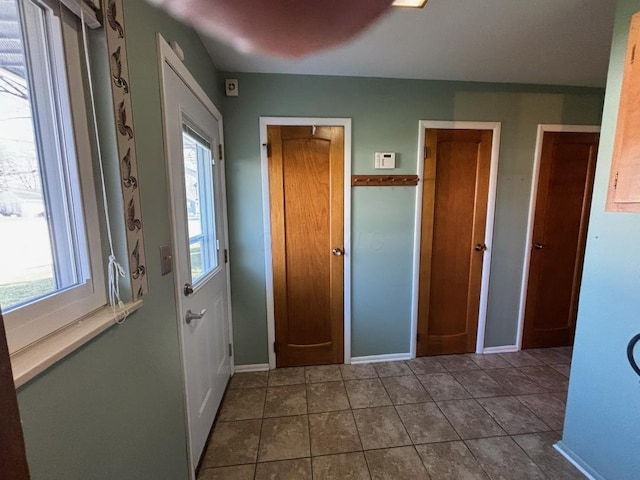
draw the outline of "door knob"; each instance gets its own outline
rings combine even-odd
[[[487,245],[484,243],[479,243],[474,246],[475,251],[483,252],[487,250]]]
[[[184,295],[187,296],[191,295],[194,291],[192,285],[189,283],[185,283],[184,287],[183,288]]]
[[[190,309],[186,312],[185,316],[185,320],[187,324],[190,324],[192,320],[196,320],[200,319],[205,315],[207,311],[206,309],[202,309],[199,313],[193,313]]]
[[[334,248],[332,251],[333,255],[336,256],[342,256],[344,255],[344,251],[342,249],[338,248]]]
[[[543,249],[544,247],[544,245],[540,243],[537,242],[533,244],[534,248],[534,249],[539,250]]]

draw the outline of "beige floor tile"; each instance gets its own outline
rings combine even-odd
[[[453,372],[452,374],[461,385],[475,398],[490,397],[508,395],[508,392],[504,389],[488,375],[484,371],[477,370],[473,371],[469,371]]]
[[[464,443],[460,441],[449,442],[420,445],[415,447],[422,460],[424,465],[432,480],[488,480],[489,478]]]
[[[233,421],[240,420],[261,418],[263,414],[266,392],[266,388],[259,388],[255,389],[227,390],[219,415],[219,421]]]
[[[414,359],[413,359],[406,362],[414,374],[418,375],[436,373],[445,373],[446,370],[442,364],[438,360],[433,357],[419,357]]]
[[[344,380],[352,380],[359,379],[376,378],[377,374],[372,364],[355,364],[351,365],[340,365],[340,369],[342,376]]]
[[[394,407],[377,407],[373,408],[362,409],[353,411],[360,439],[365,450],[369,449],[386,448],[409,445],[411,445],[411,441]]]
[[[313,456],[360,451],[362,447],[352,412],[350,411],[342,411],[340,412],[332,412],[309,415],[309,423],[311,446],[311,452]]]
[[[357,453],[351,453],[317,457],[312,458],[313,480],[371,480],[368,470],[364,455],[361,451]]]
[[[457,354],[455,355],[442,355],[434,357],[443,365],[448,372],[462,371],[471,370],[478,370],[480,367],[475,363],[465,354]]]
[[[518,434],[549,431],[551,429],[526,407],[514,397],[496,397],[490,398],[476,399],[480,404],[508,434],[513,435]]]
[[[540,394],[536,395],[531,395],[517,396],[516,398],[532,411],[538,417],[542,420],[553,430],[562,430],[564,423],[564,417],[566,406],[565,402],[555,394]]]
[[[247,420],[249,421],[227,422],[218,422],[215,427],[202,461],[202,469],[213,467],[254,463],[256,461],[260,436],[261,424],[262,420]]]
[[[371,476],[373,480],[398,480],[402,479],[421,480],[431,480],[421,460],[416,451],[413,447],[400,447],[398,448],[366,451],[365,455]]]
[[[267,386],[269,372],[255,372],[235,373],[231,379],[229,386],[229,389],[263,388]]]
[[[555,365],[550,365],[551,369],[552,368],[566,377],[569,378],[570,374],[571,366],[570,364],[557,364]]]
[[[383,384],[394,405],[398,405],[416,403],[422,403],[432,400],[421,384],[413,374],[408,376],[390,377],[380,378]]]
[[[470,354],[465,355],[482,369],[486,369],[507,368],[512,366],[497,354],[478,354],[470,353]]]
[[[280,386],[296,384],[305,383],[304,367],[293,367],[289,368],[279,368],[269,372],[268,386]]]
[[[549,392],[562,392],[568,390],[568,378],[559,372],[550,367],[551,366],[539,366],[523,367],[518,370]]]
[[[480,405],[476,400],[451,400],[437,403],[439,407],[462,439],[466,439],[505,435],[505,433],[502,429]]]
[[[304,384],[276,387],[269,387],[267,391],[264,412],[264,418],[285,416],[302,415],[307,413],[307,407],[306,388]]]
[[[538,360],[524,351],[518,351],[520,352],[504,353],[499,354],[501,357],[513,366],[516,367],[531,366],[540,365],[543,363]]]
[[[315,383],[335,381],[342,381],[342,374],[341,376],[339,365],[321,365],[315,366],[305,367],[305,379],[306,383]]]
[[[549,350],[560,353],[566,357],[568,361],[568,363],[571,363],[573,352],[573,347],[569,346],[565,346],[567,347],[558,347],[550,348]]]
[[[376,371],[379,377],[388,377],[392,376],[409,375],[413,373],[404,361],[396,361],[394,362],[385,362],[377,363],[373,364]]]
[[[261,463],[257,464],[255,475],[255,480],[312,480],[311,458],[304,458],[302,459],[289,460]]]
[[[527,354],[531,355],[542,363],[547,365],[560,364],[570,364],[571,358],[565,354],[559,351],[552,348],[540,348],[538,349],[530,349],[524,350]]]
[[[221,467],[202,470],[201,471],[198,476],[198,480],[254,480],[255,464],[249,465],[241,465],[225,467]]]
[[[442,400],[461,399],[470,398],[471,396],[455,378],[450,373],[437,373],[435,374],[418,375],[417,377],[433,400],[437,401]]]
[[[258,462],[291,459],[306,457],[310,456],[310,447],[308,423],[307,416],[297,416],[293,417],[284,417],[264,419],[263,422],[258,457]]]
[[[346,410],[350,409],[350,405],[347,396],[343,382],[329,382],[325,383],[319,383],[309,384],[306,386],[307,392],[308,413],[319,413],[333,411]]]
[[[546,478],[544,474],[540,469],[518,446],[510,437],[495,437],[493,438],[488,438],[469,440],[465,442],[482,467],[490,476],[494,480],[543,480]]]
[[[522,395],[529,394],[544,393],[545,391],[541,386],[534,382],[516,368],[503,368],[505,369],[487,370],[486,373],[492,378],[510,394],[513,395]]]
[[[585,478],[577,469],[566,460],[553,448],[553,444],[560,440],[560,436],[555,432],[545,432],[532,434],[520,435],[512,437],[515,441],[539,467],[545,474],[550,479],[577,480]]]
[[[427,403],[397,406],[396,409],[413,443],[417,444],[458,440],[459,437],[451,425],[435,403],[431,402]]]
[[[379,378],[372,379],[352,380],[344,381],[351,408],[355,409],[360,408],[373,407],[378,406],[391,405],[391,401]]]

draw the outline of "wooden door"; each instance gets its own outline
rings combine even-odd
[[[276,362],[278,367],[303,365],[343,363],[343,243],[344,127],[280,126],[268,126],[269,178],[276,349]]]
[[[0,443],[0,479],[25,480],[30,479],[27,463],[23,435],[9,354],[5,333],[4,323],[0,311]]]
[[[537,197],[536,201],[525,311],[523,348],[534,348],[573,345],[587,225],[591,199],[599,134],[593,133],[546,132],[543,139]]]
[[[418,312],[418,335],[417,352],[418,356],[475,352],[482,274],[483,255],[486,249],[485,240],[492,140],[493,132],[489,130],[430,130],[426,131],[427,156],[425,162],[421,240],[420,281]]]

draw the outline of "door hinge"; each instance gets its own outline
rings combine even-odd
[[[228,251],[226,248],[224,251],[224,262],[227,263],[228,263]]]
[[[273,342],[273,349],[274,353],[277,353],[276,342]]]
[[[615,191],[617,189],[618,179],[619,172],[616,172],[614,180],[614,184],[613,187]]]
[[[426,160],[428,157],[428,149],[426,145],[424,148],[424,159]]]
[[[271,156],[271,144],[269,143],[263,144],[264,147],[266,147],[267,155],[268,158],[272,157]]]
[[[228,346],[229,357],[232,357],[233,355],[233,348],[231,343],[229,343]]]
[[[223,151],[222,146],[220,143],[218,146],[219,159],[222,160],[223,158]]]
[[[635,60],[636,49],[636,45],[635,44],[632,48],[630,63],[633,64]]]
[[[215,152],[211,151],[211,165],[214,166],[216,165],[216,161],[215,158],[214,153]]]
[[[421,338],[421,334],[419,333],[417,333],[416,336],[416,342],[419,343]]]

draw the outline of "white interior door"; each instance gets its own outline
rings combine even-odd
[[[191,464],[193,469],[197,465],[231,372],[228,313],[227,276],[223,190],[224,179],[219,157],[220,132],[218,120],[168,64],[164,62],[164,113],[173,233],[178,312],[185,377]]]

